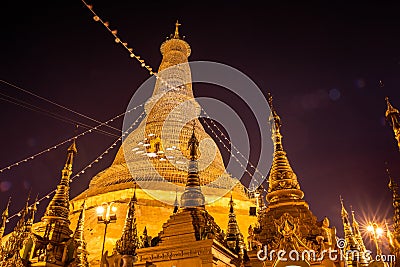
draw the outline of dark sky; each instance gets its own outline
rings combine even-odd
[[[161,60],[159,46],[173,31],[176,18],[182,23],[181,30],[192,49],[190,60],[206,60],[224,63],[240,70],[253,79],[266,95],[269,90],[274,94],[275,105],[283,121],[284,146],[312,211],[320,219],[327,215],[341,232],[339,195],[343,196],[347,205],[352,205],[362,220],[376,218],[380,221],[391,216],[391,198],[388,188],[384,162],[387,161],[395,178],[400,176],[400,159],[392,131],[384,122],[385,96],[389,96],[395,106],[400,107],[400,28],[399,5],[377,2],[340,5],[326,1],[310,2],[306,5],[295,4],[279,1],[261,5],[247,1],[224,1],[204,2],[198,5],[165,1],[161,3],[146,1],[139,5],[136,1],[92,1],[95,11],[117,29],[121,37],[150,65],[157,68]],[[83,3],[77,1],[38,1],[3,3],[1,21],[2,29],[0,78],[69,108],[101,121],[105,121],[125,111],[128,103],[136,88],[150,76],[139,66],[100,24],[95,22]],[[74,135],[74,125],[2,100],[11,96],[60,115],[91,125],[95,123],[10,87],[0,82],[1,138],[0,168],[5,167],[62,141]],[[4,208],[7,197],[12,196],[11,215],[20,209],[30,188],[33,195],[43,195],[55,188],[60,178],[60,171],[64,163],[67,145],[0,174],[0,209]],[[74,170],[83,168],[113,142],[116,137],[95,133],[78,139],[78,155]],[[73,183],[70,195],[75,196],[86,188],[92,176],[109,165],[116,150]],[[232,104],[223,92],[200,85],[194,87],[195,95],[216,97]],[[256,158],[259,141],[255,135],[252,158]],[[120,128],[123,121],[116,121],[113,125]],[[119,133],[111,129],[105,129],[114,134]]]

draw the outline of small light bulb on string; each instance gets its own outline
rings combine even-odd
[[[97,15],[92,18],[96,21],[99,21],[100,19]]]

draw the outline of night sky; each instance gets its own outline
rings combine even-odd
[[[111,25],[150,66],[157,69],[161,59],[159,45],[173,32],[176,19],[182,23],[181,31],[192,48],[191,60],[207,60],[227,64],[247,74],[265,93],[272,92],[283,124],[284,147],[312,210],[319,219],[328,216],[341,233],[339,194],[342,195],[348,208],[351,204],[362,222],[375,217],[379,222],[392,217],[391,195],[387,187],[388,178],[384,171],[386,160],[394,177],[400,178],[400,155],[391,130],[385,123],[384,114],[386,109],[385,96],[389,96],[393,105],[400,108],[400,26],[399,5],[378,2],[340,5],[325,1],[311,2],[307,5],[291,4],[281,1],[260,5],[246,1],[205,2],[201,5],[166,1],[161,4],[148,1],[138,4],[133,1],[93,1],[94,10]],[[38,1],[3,3],[1,20],[2,30],[0,78],[31,92],[100,121],[105,121],[124,112],[135,90],[149,77],[147,72],[119,46],[101,24],[94,21],[91,14],[80,0],[59,2],[49,1]],[[1,135],[0,169],[73,137],[76,125],[71,120],[95,126],[93,122],[0,82]],[[59,148],[0,174],[0,209],[4,208],[7,198],[12,195],[11,215],[21,209],[29,190],[41,196],[54,189],[59,181],[66,154],[67,144]],[[118,132],[109,128],[102,128],[111,134],[93,133],[78,139],[78,154],[74,170],[80,170],[93,160],[117,138]],[[110,165],[117,150],[111,153],[72,184],[71,197],[75,196],[87,187],[92,176]],[[194,86],[194,95],[215,97],[228,103],[240,110],[243,103],[220,90],[203,85]],[[29,104],[46,110],[45,114],[24,108],[8,101]],[[252,159],[256,159],[259,140],[255,134],[252,138]],[[69,122],[49,116],[49,112],[68,118]],[[252,127],[251,116],[244,111],[242,116],[248,116],[248,128]],[[114,127],[121,128],[122,120],[113,122]],[[39,208],[42,213],[46,203],[42,203]]]

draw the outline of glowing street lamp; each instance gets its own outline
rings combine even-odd
[[[377,253],[377,255],[382,255],[382,252],[379,246],[378,240],[383,236],[384,232],[383,228],[379,227],[377,223],[373,223],[367,226],[367,230],[371,235],[376,247]]]
[[[107,227],[109,223],[115,223],[117,219],[116,212],[118,207],[114,206],[114,202],[110,202],[112,203],[104,203],[96,208],[97,217],[98,223],[104,223],[105,225],[105,229],[104,233],[102,249],[101,258],[102,259],[104,252],[105,243],[106,237]]]

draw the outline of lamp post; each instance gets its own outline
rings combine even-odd
[[[379,227],[377,223],[373,223],[367,226],[367,230],[371,235],[376,247],[377,255],[382,255],[382,252],[379,246],[379,245],[378,241],[380,237],[384,234],[384,232],[383,228]]]
[[[103,258],[105,244],[107,229],[108,224],[116,222],[117,218],[116,215],[117,207],[112,205],[115,203],[113,202],[109,203],[103,203],[99,206],[96,208],[97,218],[98,223],[104,223],[105,225],[102,248],[101,259]]]

